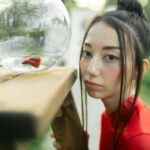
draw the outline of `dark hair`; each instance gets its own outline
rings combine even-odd
[[[87,35],[90,29],[93,25],[94,24],[100,21],[104,22],[112,27],[117,33],[119,41],[121,56],[121,81],[120,94],[120,98],[118,106],[118,114],[117,118],[115,122],[115,129],[113,141],[113,149],[116,149],[117,144],[124,129],[132,115],[133,110],[137,97],[139,93],[142,79],[143,63],[143,59],[149,57],[150,53],[149,49],[150,45],[150,29],[146,21],[146,17],[142,7],[140,3],[136,0],[118,0],[117,3],[117,9],[113,11],[107,12],[104,15],[95,17],[92,21],[87,30],[84,37],[83,42],[84,42]],[[121,104],[125,97],[124,92],[125,94],[126,88],[125,90],[126,80],[126,53],[127,45],[124,43],[128,43],[134,64],[133,62],[132,67],[132,75],[135,67],[136,68],[137,74],[136,86],[135,93],[132,105],[130,110],[127,115],[123,125],[118,135],[117,131],[121,115],[120,108],[121,110]],[[80,74],[80,78],[81,84],[82,84],[81,72]],[[134,54],[136,55],[134,57],[133,55],[133,49],[135,50]],[[126,36],[127,38],[124,37]]]

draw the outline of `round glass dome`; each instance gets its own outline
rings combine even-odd
[[[63,3],[59,0],[0,0],[0,64],[9,68],[15,71],[22,72],[30,72],[42,70],[46,69],[54,65],[58,58],[62,56],[69,42],[70,36],[70,23],[68,14],[66,9]]]

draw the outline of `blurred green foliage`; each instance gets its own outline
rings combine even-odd
[[[72,8],[76,7],[77,6],[77,2],[74,0],[62,0],[68,11],[70,12]]]
[[[150,68],[149,71],[146,76],[143,82],[141,89],[140,95],[143,100],[148,103],[149,107],[150,105]]]
[[[145,13],[146,11],[148,21],[150,22],[150,0],[148,0],[148,2],[146,6],[144,7],[145,9]]]
[[[53,140],[50,138],[51,129],[50,125],[45,132],[40,137],[36,139],[32,139],[28,140],[28,149],[31,150],[54,150],[54,148],[51,141]]]
[[[27,33],[28,31],[28,29],[26,29],[27,23],[31,21],[30,20],[35,18],[36,19],[37,12],[39,8],[36,7],[28,4],[27,2],[18,3],[17,1],[14,1],[14,7],[7,8],[5,11],[1,11],[0,14],[0,28],[1,30],[0,35],[0,40],[2,40],[8,37],[15,35],[23,35]]]

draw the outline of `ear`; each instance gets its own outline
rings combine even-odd
[[[143,59],[143,70],[142,77],[144,78],[146,75],[149,69],[149,60],[147,59]]]

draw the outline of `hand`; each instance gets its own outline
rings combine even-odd
[[[51,133],[50,136],[53,140],[54,138],[53,145],[54,146],[56,150],[61,150],[61,148],[60,144],[56,141],[54,133]]]

